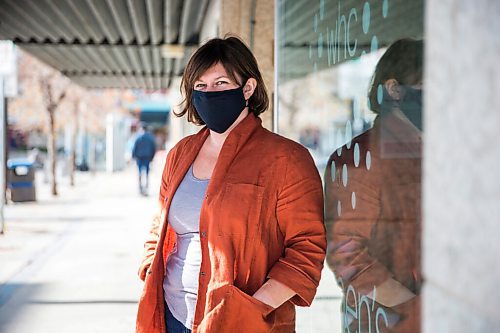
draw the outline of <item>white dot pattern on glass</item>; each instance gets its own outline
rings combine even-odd
[[[367,151],[366,156],[366,166],[367,170],[370,170],[371,166],[371,155],[370,151]]]
[[[369,29],[371,16],[370,10],[370,6],[369,2],[365,2],[363,9],[362,20],[362,28],[364,33],[367,34]]]
[[[344,187],[346,187],[348,182],[348,172],[347,165],[345,164],[343,165],[342,174],[342,182]]]
[[[386,18],[388,14],[389,5],[388,0],[383,0],[382,11],[383,18]]]
[[[359,145],[357,142],[354,147],[354,163],[355,167],[358,167],[360,162],[360,150]]]
[[[378,38],[375,36],[373,36],[371,42],[371,51],[372,53],[377,51],[378,49]]]
[[[352,192],[351,199],[351,204],[353,209],[357,208],[356,207],[356,196],[355,192]]]
[[[381,84],[379,84],[377,88],[377,101],[379,105],[381,105],[383,101],[383,88]]]
[[[332,182],[335,182],[336,176],[336,166],[334,161],[332,161],[331,166],[331,178]]]
[[[337,215],[340,216],[341,214],[341,204],[340,199],[337,203]]]

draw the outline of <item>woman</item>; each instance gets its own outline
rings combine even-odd
[[[344,329],[353,332],[420,332],[420,314],[419,310],[421,278],[420,268],[421,132],[422,125],[421,114],[423,42],[409,39],[402,39],[392,44],[377,64],[369,94],[370,105],[377,117],[372,128],[332,154],[325,175],[325,185],[326,221],[328,233],[328,248],[327,261],[344,291],[343,318]]]
[[[295,305],[309,306],[315,294],[326,251],[326,239],[323,221],[323,199],[321,181],[312,159],[307,150],[298,144],[264,129],[258,116],[267,109],[269,103],[264,84],[255,59],[250,50],[236,37],[210,40],[194,53],[187,65],[182,80],[182,89],[185,99],[184,107],[178,116],[187,115],[189,121],[205,127],[196,134],[183,139],[169,152],[163,173],[159,199],[160,212],[154,220],[151,230],[151,239],[146,242],[144,260],[139,273],[145,284],[138,311],[137,332],[253,332],[295,332]]]

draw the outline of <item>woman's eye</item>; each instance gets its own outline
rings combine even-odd
[[[217,85],[227,84],[227,82],[223,81],[217,81],[216,84]]]
[[[199,83],[197,84],[195,84],[195,89],[201,89],[205,87],[207,85]]]

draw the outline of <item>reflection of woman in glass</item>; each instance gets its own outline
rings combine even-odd
[[[186,102],[181,115],[187,114],[188,120],[198,125],[207,125],[196,134],[183,139],[169,152],[162,178],[159,201],[161,214],[154,220],[139,275],[145,282],[137,319],[137,332],[157,333],[191,332],[217,333],[252,332],[295,332],[295,305],[306,306],[311,304],[318,285],[326,251],[326,240],[323,219],[323,193],[320,177],[307,148],[264,129],[258,116],[268,108],[268,98],[256,60],[249,49],[237,38],[211,39],[193,54],[184,71],[182,87]]]
[[[343,326],[351,332],[420,332],[420,321],[419,310],[421,278],[420,270],[421,134],[422,72],[423,42],[406,39],[397,41],[389,47],[377,64],[369,94],[371,108],[378,115],[372,128],[332,154],[326,171],[325,182],[326,221],[328,237],[327,260],[344,292],[343,313]]]

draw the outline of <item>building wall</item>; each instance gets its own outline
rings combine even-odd
[[[251,48],[259,64],[269,96],[270,102],[270,109],[262,115],[263,123],[268,129],[272,129],[272,98],[274,79],[274,1],[264,0],[221,0],[221,17],[219,34],[222,37],[227,34],[235,34],[241,37]],[[252,22],[252,12],[255,13],[253,25]]]
[[[428,0],[426,6],[426,44],[425,103],[424,202],[423,253],[425,279],[423,313],[423,332],[500,332],[500,293],[497,288],[500,277],[499,252],[500,218],[500,154],[498,135],[500,123],[500,67],[497,62],[500,57],[500,2],[496,0],[463,1],[449,0]]]

